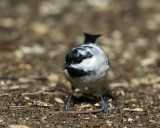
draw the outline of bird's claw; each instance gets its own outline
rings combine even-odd
[[[105,102],[106,101],[101,101],[100,104],[102,108],[102,110],[106,113],[108,109],[108,107]]]
[[[71,106],[71,103],[67,103],[65,107],[66,112],[67,111],[70,110]]]
[[[65,107],[66,112],[67,111],[70,110],[71,106],[71,104],[67,104]]]

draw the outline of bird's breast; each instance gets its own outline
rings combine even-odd
[[[98,87],[100,86],[104,83],[105,79],[106,73],[101,73],[99,72],[98,74],[94,74],[86,76],[80,77],[72,77],[72,75],[70,75],[68,71],[65,71],[67,78],[70,82],[72,87],[77,88],[78,88],[82,89],[86,87],[94,89],[100,88]]]

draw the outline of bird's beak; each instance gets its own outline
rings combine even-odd
[[[66,63],[64,64],[62,69],[64,70],[68,68],[70,66]]]

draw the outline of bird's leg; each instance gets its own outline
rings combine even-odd
[[[72,89],[69,96],[66,106],[65,105],[65,110],[70,110],[71,104],[71,99],[74,91],[72,90],[74,89]]]
[[[98,88],[98,92],[100,96],[101,100],[100,104],[104,112],[106,112],[108,109],[108,107],[105,102],[102,95],[101,94],[99,89]]]

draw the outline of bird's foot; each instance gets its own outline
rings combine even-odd
[[[67,103],[65,107],[65,110],[68,110],[66,111],[70,110],[71,106],[71,99],[73,94],[73,90],[71,90],[70,95],[68,99]]]
[[[71,103],[69,102],[68,101],[65,107],[66,112],[67,111],[70,110],[71,106]]]
[[[108,107],[105,102],[102,95],[101,94],[99,89],[98,88],[98,92],[100,96],[101,100],[100,104],[102,108],[102,109],[105,113],[106,111],[107,113]]]
[[[108,107],[103,99],[100,103],[101,106],[104,112],[106,113],[108,109]]]

